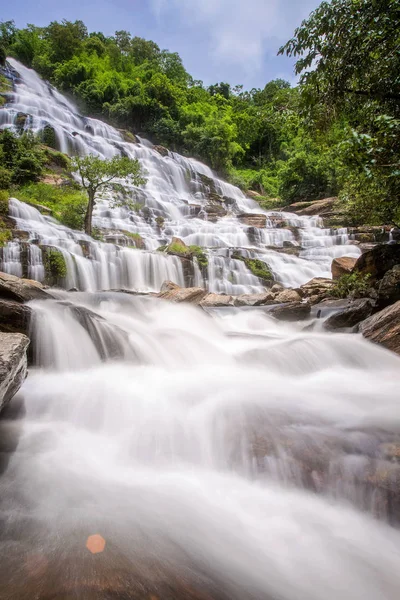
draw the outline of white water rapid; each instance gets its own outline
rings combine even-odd
[[[125,143],[118,131],[96,120],[80,117],[73,105],[29,70],[12,61],[21,77],[15,81],[13,101],[0,111],[1,124],[14,128],[18,112],[30,115],[26,125],[38,132],[48,122],[54,127],[61,150],[98,153],[108,157],[120,150],[143,161],[150,177],[145,188],[131,192],[149,211],[147,215],[109,208],[106,197],[98,203],[94,221],[111,235],[108,243],[98,242],[63,226],[15,198],[9,204],[17,229],[28,234],[29,243],[14,241],[4,249],[1,269],[40,280],[45,277],[42,253],[47,244],[63,252],[68,271],[63,287],[82,291],[51,290],[54,299],[29,302],[32,313],[29,377],[0,419],[0,600],[398,600],[400,592],[400,462],[399,357],[353,334],[322,334],[317,320],[286,324],[268,315],[268,307],[205,310],[189,305],[175,304],[147,295],[98,290],[157,290],[166,278],[184,285],[206,283],[210,290],[236,292],[263,290],[263,284],[247,270],[243,262],[230,256],[233,248],[265,260],[281,283],[297,286],[317,275],[328,276],[332,256],[358,254],[357,247],[348,244],[347,232],[322,229],[320,219],[263,213],[256,204],[196,161],[172,154],[163,157],[147,143]],[[175,235],[206,248],[209,260],[207,274],[195,266],[188,280],[179,259],[155,250]],[[209,201],[202,174],[230,204],[226,215],[215,222],[201,218]],[[135,250],[111,240],[117,230],[141,234],[147,249]],[[266,228],[249,227],[236,217],[242,212],[266,215]],[[301,244],[300,258],[276,251],[286,240]],[[296,241],[292,229],[276,227],[278,219],[299,228]],[[165,217],[165,230],[157,229],[156,216]]]
[[[163,281],[170,279],[181,285],[199,285],[207,287],[210,291],[237,294],[263,291],[265,284],[250,272],[243,262],[231,257],[237,250],[244,257],[259,258],[268,264],[277,281],[285,286],[296,287],[317,276],[330,277],[330,265],[334,256],[359,256],[360,250],[351,244],[345,229],[333,230],[323,228],[321,219],[278,212],[267,213],[237,188],[220,179],[205,165],[198,161],[169,152],[163,157],[148,141],[139,139],[138,144],[125,141],[122,132],[100,121],[81,116],[76,107],[56,90],[40,79],[35,72],[10,58],[14,90],[4,108],[0,109],[0,127],[23,128],[39,133],[50,126],[54,132],[57,146],[61,151],[72,154],[94,153],[107,158],[120,153],[140,161],[147,174],[147,183],[142,189],[132,188],[131,193],[140,210],[132,211],[125,208],[110,208],[109,196],[105,195],[98,200],[95,209],[93,224],[104,232],[105,243],[92,240],[80,232],[72,231],[15,199],[11,200],[11,214],[15,219],[19,230],[29,232],[29,238],[36,246],[23,261],[18,253],[18,244],[11,242],[5,250],[0,266],[2,271],[43,280],[42,245],[59,248],[64,255],[69,270],[62,287],[91,291],[102,289],[118,289],[159,290]],[[203,247],[208,256],[208,268],[201,272],[195,260],[192,272],[185,275],[180,259],[155,250],[170,241],[173,236],[179,237],[187,244]],[[237,217],[242,213],[264,215],[265,227],[253,227]],[[126,233],[140,235],[145,249],[136,250],[126,247]],[[298,257],[280,252],[286,243],[300,248]],[[212,218],[217,206],[219,218]]]
[[[391,458],[399,442],[399,358],[353,335],[319,334],[273,320],[261,309],[223,311],[212,317],[195,307],[171,304],[155,298],[110,292],[94,294],[59,292],[59,299],[30,303],[35,315],[33,326],[33,355],[37,364],[0,425],[3,458],[8,458],[0,483],[0,575],[2,600],[47,599],[167,598],[305,600],[397,600],[399,593],[400,534],[398,530],[400,465]],[[93,556],[85,546],[91,535],[101,536],[106,544],[104,551]]]

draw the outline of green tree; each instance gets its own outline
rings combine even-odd
[[[116,156],[110,159],[104,160],[97,156],[93,155],[89,155],[84,157],[75,157],[72,161],[72,171],[78,173],[81,183],[87,194],[88,198],[88,202],[84,221],[85,231],[90,236],[92,232],[92,219],[93,211],[96,201],[96,196],[100,190],[104,191],[109,190],[124,193],[124,201],[114,201],[114,206],[123,204],[129,207],[135,202],[127,198],[126,194],[130,185],[138,186],[146,183],[139,160]],[[117,179],[122,179],[124,182],[116,182]]]

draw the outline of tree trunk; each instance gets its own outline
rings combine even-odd
[[[86,212],[84,221],[85,233],[90,236],[91,236],[92,232],[92,218],[94,203],[95,192],[91,188],[87,189],[88,197],[88,204]]]

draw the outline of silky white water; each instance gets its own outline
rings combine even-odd
[[[212,317],[199,308],[172,304],[150,297],[111,293],[89,294],[59,292],[59,300],[33,302],[33,354],[36,365],[0,426],[8,460],[0,482],[1,555],[0,576],[3,585],[0,598],[208,598],[308,600],[397,600],[399,592],[400,535],[398,531],[400,466],[389,457],[391,447],[400,442],[399,358],[355,335],[332,335],[313,332],[307,323],[290,325],[273,320],[263,309],[215,311]],[[89,535],[100,534],[106,542],[105,551],[93,557],[84,545]]]
[[[211,169],[197,160],[171,152],[161,155],[149,141],[138,138],[137,144],[126,140],[122,132],[98,120],[82,116],[71,102],[32,71],[13,59],[9,59],[14,87],[5,106],[0,109],[0,126],[20,131],[21,116],[24,127],[39,135],[49,125],[54,132],[57,148],[68,154],[97,154],[105,158],[120,154],[139,159],[148,179],[146,185],[139,188],[130,187],[130,198],[141,209],[111,208],[111,195],[105,194],[98,199],[94,212],[93,225],[104,232],[105,242],[96,241],[80,232],[72,231],[13,198],[10,203],[10,214],[15,219],[17,229],[29,232],[29,242],[37,245],[34,253],[28,256],[27,268],[22,264],[15,241],[10,243],[0,260],[0,270],[14,274],[23,274],[41,281],[44,277],[42,247],[51,246],[61,250],[66,261],[68,273],[61,287],[90,291],[116,288],[159,291],[163,281],[170,279],[183,286],[201,285],[213,292],[238,294],[264,291],[265,283],[249,271],[242,261],[232,258],[232,253],[239,249],[242,255],[267,262],[276,280],[285,286],[294,287],[304,284],[314,276],[329,277],[332,258],[342,256],[359,256],[361,250],[350,243],[346,230],[327,230],[319,217],[302,217],[282,212],[265,212],[239,189],[216,176]],[[195,259],[191,273],[185,273],[180,259],[157,252],[158,248],[170,242],[173,236],[179,237],[187,244],[203,247],[208,259],[208,269],[200,270]],[[242,213],[266,215],[266,227],[250,227],[237,217]],[[210,192],[218,195],[224,216],[217,219],[209,218]],[[137,234],[141,237],[143,248],[137,251],[124,246],[130,241],[126,234]],[[287,242],[302,247],[299,257],[278,252]],[[298,242],[288,226],[298,228]],[[285,228],[277,227],[277,221],[285,222]],[[163,219],[161,228],[156,218]],[[84,253],[82,246],[90,250]]]

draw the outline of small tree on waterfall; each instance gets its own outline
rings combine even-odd
[[[90,236],[92,232],[92,219],[93,209],[96,203],[96,196],[99,190],[121,192],[125,195],[124,199],[111,202],[115,206],[125,206],[129,207],[135,204],[134,199],[130,199],[126,197],[126,193],[130,185],[138,186],[146,183],[141,166],[138,160],[125,157],[116,156],[110,159],[102,159],[94,154],[82,157],[77,156],[72,159],[72,171],[78,173],[83,187],[86,191],[88,196],[88,203],[84,221],[85,232]],[[125,180],[117,183],[117,179]]]

